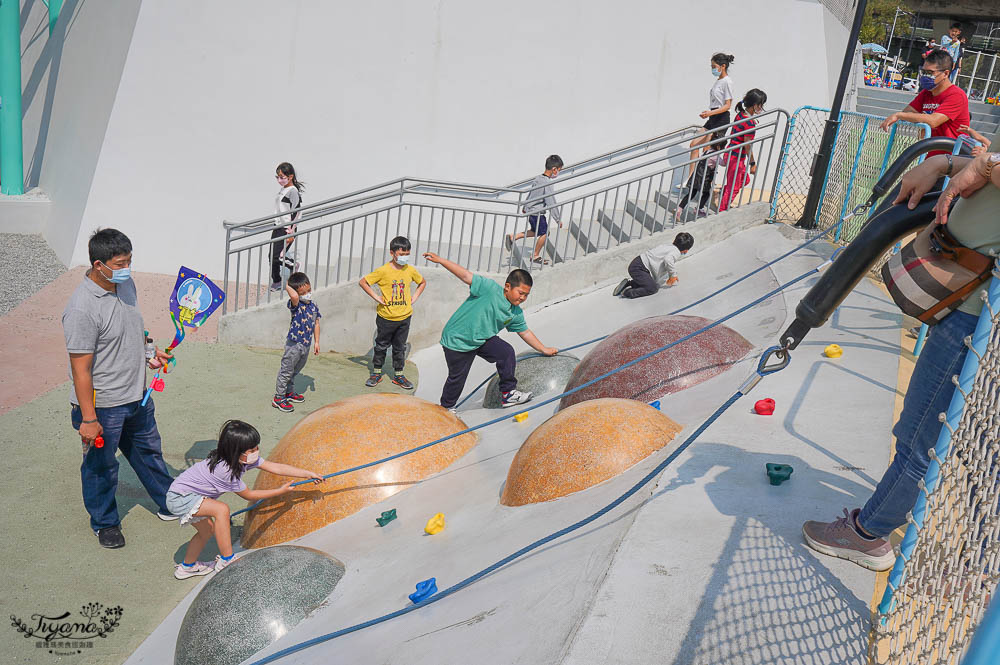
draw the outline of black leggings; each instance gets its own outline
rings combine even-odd
[[[283,239],[287,236],[284,225],[273,229],[271,237],[276,242],[272,242],[270,255],[271,271],[271,279],[272,283],[279,283],[282,281],[281,274],[281,254],[286,248],[288,241]]]

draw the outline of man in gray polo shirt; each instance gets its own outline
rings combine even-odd
[[[172,480],[163,460],[152,400],[141,406],[145,385],[145,364],[143,320],[137,304],[136,287],[130,276],[132,245],[126,235],[114,229],[101,229],[92,234],[88,245],[91,268],[68,302],[62,318],[73,386],[71,397],[71,423],[80,433],[84,452],[81,470],[83,497],[92,527],[103,547],[116,549],[125,545],[115,498],[118,476],[116,453],[120,450],[160,510],[158,516],[163,520],[176,519],[165,506],[165,494]],[[157,358],[165,362],[168,356],[157,349]]]

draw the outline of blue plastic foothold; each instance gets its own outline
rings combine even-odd
[[[436,578],[433,577],[416,584],[416,592],[409,594],[408,598],[415,604],[416,604],[437,593]]]
[[[660,400],[656,400],[652,402],[651,401],[650,406],[658,410],[660,410]]]

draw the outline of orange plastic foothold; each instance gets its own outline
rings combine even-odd
[[[843,352],[842,348],[836,344],[831,344],[824,348],[824,356],[831,358],[838,358],[842,356]]]
[[[756,402],[754,406],[754,411],[759,415],[771,415],[774,413],[775,405],[775,401],[769,397]]]
[[[440,532],[445,528],[445,519],[443,513],[438,513],[431,518],[427,523],[425,527],[425,532],[430,535],[435,535]]]
[[[517,422],[522,422],[528,418],[528,412],[522,412],[513,416],[513,420]]]

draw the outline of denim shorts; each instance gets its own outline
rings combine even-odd
[[[168,490],[166,494],[166,505],[171,514],[180,516],[180,524],[194,523],[206,519],[206,516],[196,516],[195,514],[199,509],[205,497],[195,493],[185,493],[183,494]]]

